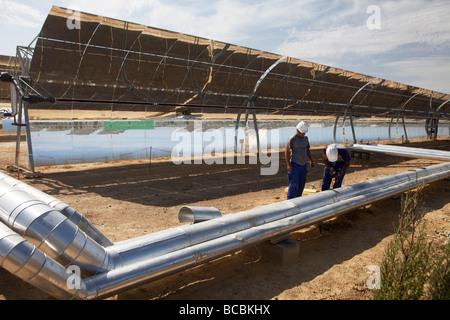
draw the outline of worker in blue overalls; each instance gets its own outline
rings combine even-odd
[[[309,158],[311,168],[314,166],[310,151],[310,147],[309,140],[306,134],[308,131],[308,126],[304,121],[300,121],[296,127],[296,133],[289,138],[285,150],[285,155],[289,182],[290,182],[287,195],[287,199],[299,197],[302,195],[305,186],[307,173],[307,163]]]
[[[327,190],[330,188],[333,178],[335,178],[335,182],[333,185],[333,189],[341,187],[346,172],[350,165],[351,157],[348,151],[344,145],[340,144],[331,144],[323,149],[323,157],[325,165],[323,175],[322,186],[321,191]]]

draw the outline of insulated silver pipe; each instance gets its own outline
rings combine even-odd
[[[369,193],[361,192],[357,195],[325,206],[317,203],[315,208],[305,212],[260,225],[251,227],[171,252],[157,257],[153,257],[101,274],[93,276],[85,280],[89,288],[87,294],[87,298],[98,298],[116,293],[120,291],[132,288],[182,270],[198,265],[225,255],[262,242],[277,236],[289,233],[304,227],[339,215],[369,204],[406,191],[423,183],[428,183],[445,178],[450,177],[450,162],[445,170],[415,179],[407,180],[395,185],[373,189]],[[359,184],[355,184],[359,190]]]
[[[243,230],[262,225],[298,214],[307,212],[319,206],[325,206],[366,193],[379,188],[386,188],[398,184],[445,171],[449,169],[450,162],[438,165],[419,169],[385,177],[366,181],[334,190],[330,190],[302,197],[271,204],[235,214],[228,214],[218,218],[192,225],[185,225],[142,236],[137,238],[125,240],[105,249],[112,254],[119,256],[122,264],[126,265],[163,255],[172,251],[181,249]]]
[[[448,151],[430,149],[416,148],[397,146],[388,145],[370,144],[355,144],[347,148],[353,151],[372,152],[376,152],[393,155],[400,156],[418,158],[423,158],[450,161],[450,152]]]
[[[106,252],[105,248],[93,240],[75,225],[66,217],[58,211],[53,209],[41,201],[37,200],[24,191],[15,188],[4,181],[0,181],[0,221],[17,233],[50,257],[65,266],[75,264],[79,266],[85,272],[89,274],[93,274],[101,272],[114,268],[114,262],[110,255]]]
[[[86,287],[84,281],[80,277],[78,281],[72,283],[73,274],[66,269],[34,246],[4,224],[0,221],[0,266],[14,275],[56,298],[59,299],[85,298]]]
[[[443,157],[442,161],[443,160],[448,160],[450,157],[450,151],[432,149],[416,148],[410,147],[389,145],[373,144],[357,144],[349,147],[353,149],[368,150],[376,152],[378,151],[385,153],[391,152],[396,154],[394,155],[414,156],[418,157],[424,155],[430,158],[436,158]]]
[[[187,222],[192,223],[197,223],[202,222],[221,217],[221,213],[217,208],[211,207],[203,207],[187,206],[183,206],[179,211],[178,218],[181,223]]]
[[[43,202],[50,207],[60,212],[89,236],[101,245],[105,247],[112,245],[113,243],[104,235],[89,221],[79,212],[67,204],[60,200],[37,189],[10,176],[1,172],[0,173],[0,180],[10,185],[16,189],[24,191],[30,195]]]

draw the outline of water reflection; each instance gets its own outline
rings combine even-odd
[[[143,159],[216,153],[221,152],[233,151],[237,141],[237,151],[245,150],[247,143],[249,150],[257,150],[257,144],[251,121],[248,126],[248,139],[246,139],[245,130],[242,123],[237,132],[237,138],[235,138],[235,120],[187,120],[171,119],[169,120],[115,121],[31,121],[31,135],[35,165],[37,166],[138,159]],[[295,131],[296,121],[269,121],[258,120],[260,144],[262,150],[284,147],[288,139]],[[355,132],[358,142],[372,142],[389,139],[389,123],[383,122],[375,123],[355,122]],[[310,128],[308,134],[311,145],[323,145],[333,142],[334,121],[321,121],[315,122],[309,121]],[[408,138],[419,138],[428,136],[422,123],[407,125]],[[338,127],[336,133],[337,142],[353,142],[351,127]],[[391,139],[401,139],[405,134],[402,127],[391,127]],[[14,133],[17,128],[3,119],[3,130],[10,130]],[[440,136],[449,135],[449,127],[442,127],[439,132]]]

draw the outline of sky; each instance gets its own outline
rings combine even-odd
[[[197,36],[287,56],[435,91],[450,94],[450,1],[446,0],[301,0],[113,0],[26,0],[22,1],[0,0],[0,55],[15,55],[17,45],[30,45],[38,34],[50,10],[53,5],[168,30]]]

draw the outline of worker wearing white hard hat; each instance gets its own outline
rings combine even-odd
[[[296,133],[289,138],[285,150],[285,155],[289,182],[290,182],[288,190],[287,199],[299,197],[302,195],[306,182],[308,159],[312,168],[314,164],[311,156],[309,138],[305,135],[308,131],[308,126],[306,122],[300,121],[296,127]]]
[[[333,185],[333,189],[341,187],[345,174],[347,170],[350,165],[351,158],[349,153],[345,146],[341,144],[331,144],[324,148],[323,153],[323,157],[325,165],[322,182],[322,186],[321,190],[324,191],[329,189],[331,185],[333,178],[335,178],[335,182]]]
[[[305,133],[305,135],[308,131],[308,124],[307,126],[306,122],[302,121],[297,124],[296,129],[301,133]]]

